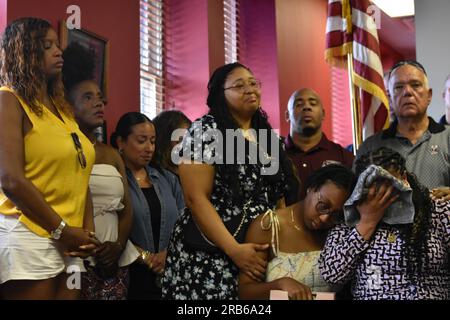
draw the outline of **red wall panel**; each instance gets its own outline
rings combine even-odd
[[[331,122],[333,116],[331,110],[331,79],[330,68],[324,59],[326,18],[327,18],[327,0],[276,0],[277,45],[278,49],[278,62],[280,93],[280,118],[284,117],[288,100],[293,91],[302,87],[308,87],[314,89],[321,97],[325,109],[326,115],[323,125],[323,131],[332,139]],[[289,123],[281,121],[281,130],[283,134],[287,134],[289,130]]]
[[[268,114],[271,125],[278,130],[280,127],[280,123],[284,118],[280,118],[280,105],[279,92],[277,50],[277,39],[275,15],[275,0],[245,0],[240,3],[241,8],[240,20],[240,61],[251,69],[255,76],[262,81],[262,99],[261,104],[263,108]]]
[[[165,0],[166,8],[165,14],[166,22],[166,81],[166,108],[175,108],[184,112],[192,121],[206,113],[208,109],[206,105],[207,89],[207,84],[210,76],[208,27],[208,5],[207,0],[193,0],[189,1],[169,0]]]

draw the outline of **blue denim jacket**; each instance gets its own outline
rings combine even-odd
[[[147,173],[155,189],[157,195],[160,201],[161,209],[161,224],[160,231],[159,250],[162,251],[167,248],[172,231],[176,221],[179,215],[185,206],[181,187],[178,178],[172,173],[163,169],[164,175],[152,167],[146,166]],[[155,252],[155,248],[154,244],[150,210],[146,199],[131,171],[127,168],[127,175],[129,186],[131,199],[133,206],[133,224],[130,236],[132,242],[142,248],[151,252]]]

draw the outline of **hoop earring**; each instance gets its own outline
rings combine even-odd
[[[118,151],[122,156],[123,153],[123,149],[119,148]]]

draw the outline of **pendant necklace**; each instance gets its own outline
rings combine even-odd
[[[395,233],[391,231],[388,234],[387,241],[390,243],[394,243],[396,241],[397,237]]]

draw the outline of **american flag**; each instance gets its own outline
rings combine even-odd
[[[379,42],[375,20],[370,15],[370,5],[368,0],[328,0],[328,13],[326,33],[326,45],[325,58],[330,64],[341,66],[346,65],[347,53],[353,53],[353,67],[352,82],[357,88],[356,92],[359,97],[359,112],[362,123],[362,140],[389,126],[389,118],[388,101],[383,80],[383,70],[380,57]]]

